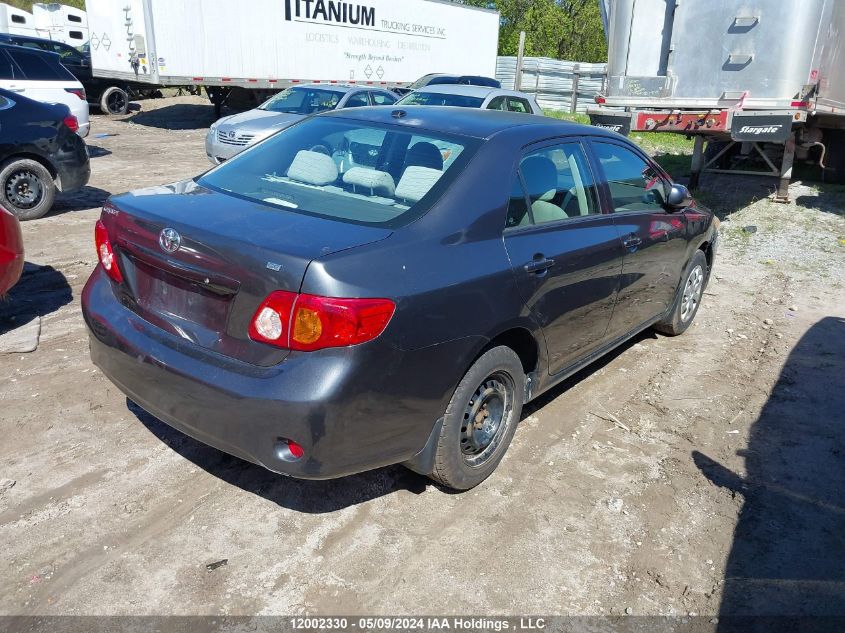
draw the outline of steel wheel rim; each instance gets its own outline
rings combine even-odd
[[[496,452],[513,421],[513,403],[514,383],[510,376],[502,372],[495,372],[482,381],[471,397],[463,413],[460,437],[460,447],[463,458],[470,467],[479,467],[485,464]]]
[[[32,171],[27,169],[23,169],[14,172],[8,177],[5,183],[4,190],[6,198],[12,205],[20,209],[30,209],[35,207],[42,201],[44,194],[44,188],[39,177]]]
[[[108,96],[107,102],[110,113],[115,114],[120,114],[125,107],[126,101],[123,96],[120,92],[115,92]]]
[[[702,266],[697,265],[691,272],[685,285],[682,299],[681,314],[681,320],[685,321],[689,320],[696,310],[699,304],[703,290],[704,274]]]

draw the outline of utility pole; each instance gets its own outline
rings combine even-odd
[[[517,61],[514,84],[514,90],[520,91],[521,87],[522,74],[524,57],[525,39],[526,35],[524,31],[521,31],[520,34]]]

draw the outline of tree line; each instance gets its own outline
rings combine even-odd
[[[525,55],[585,62],[605,62],[607,58],[607,46],[601,18],[599,0],[457,0],[462,4],[499,10],[501,17],[499,44],[499,55],[517,56],[520,30],[526,32]]]

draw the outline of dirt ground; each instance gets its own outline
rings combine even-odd
[[[194,176],[208,167],[202,143],[213,110],[199,98],[180,97],[144,102],[141,110],[121,120],[94,116],[90,143],[93,175],[85,191],[62,197],[49,217],[23,225],[29,269],[0,311],[0,333],[42,316],[41,344],[34,353],[0,355],[0,614],[464,614],[845,614],[845,187],[794,183],[791,205],[768,201],[773,181],[749,178],[705,178],[703,199],[725,219],[714,276],[693,328],[677,339],[645,333],[528,407],[513,444],[499,470],[485,484],[465,494],[449,494],[398,466],[330,482],[304,482],[283,478],[199,444],[136,409],[91,363],[78,297],[95,261],[92,227],[107,194]],[[226,559],[212,572],[205,566]]]

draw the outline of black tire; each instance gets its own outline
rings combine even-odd
[[[670,336],[677,336],[686,331],[692,323],[698,311],[709,274],[706,258],[702,250],[697,250],[687,266],[676,294],[676,298],[671,311],[665,319],[654,326],[657,331]]]
[[[496,469],[511,442],[521,415],[524,397],[525,377],[521,361],[514,351],[507,347],[499,346],[484,353],[470,368],[456,389],[446,410],[436,448],[433,472],[428,475],[443,486],[457,490],[467,490],[480,484]]]
[[[0,201],[4,207],[15,215],[20,221],[33,220],[41,217],[49,211],[53,204],[56,192],[56,186],[52,174],[39,162],[28,159],[17,159],[11,158],[0,165]]]
[[[118,116],[127,114],[129,109],[129,96],[125,90],[115,86],[106,89],[101,95],[99,105],[103,114]]]

